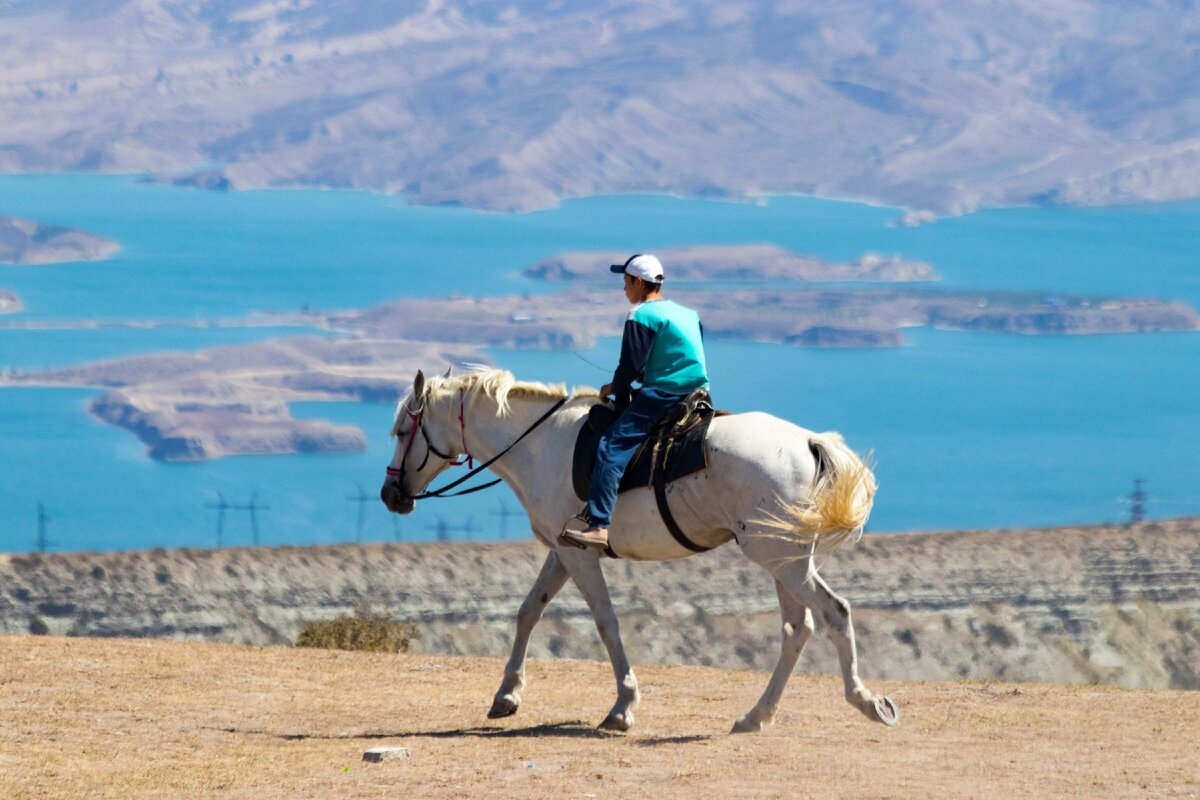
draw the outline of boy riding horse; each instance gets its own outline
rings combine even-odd
[[[601,397],[614,396],[619,415],[599,441],[586,510],[589,526],[581,531],[566,529],[560,538],[579,547],[608,548],[608,529],[616,502],[619,483],[627,464],[648,434],[673,406],[694,390],[708,386],[703,345],[703,332],[698,313],[662,297],[663,266],[654,255],[636,254],[622,264],[610,266],[613,273],[623,273],[625,298],[634,306],[625,323],[619,363],[610,382],[600,389]],[[640,381],[641,389],[630,399],[633,381]]]

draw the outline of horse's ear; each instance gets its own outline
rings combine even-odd
[[[425,377],[422,370],[418,370],[412,386],[412,396],[419,404],[423,403],[425,387]]]
[[[449,366],[444,376],[444,378],[448,379],[451,375],[452,370],[452,366],[453,365]]]

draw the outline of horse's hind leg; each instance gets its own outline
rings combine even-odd
[[[825,624],[836,647],[843,677],[845,695],[848,701],[870,719],[889,725],[897,724],[899,713],[893,701],[889,697],[873,695],[863,684],[858,676],[856,646],[849,603],[831,591],[817,573],[808,557],[790,557],[782,553],[778,542],[770,537],[751,539],[743,548],[747,556],[767,569],[798,604],[809,609],[817,621]]]
[[[488,718],[498,718],[516,713],[521,701],[520,691],[525,687],[525,661],[530,636],[546,607],[566,582],[569,575],[555,552],[551,551],[547,557],[538,576],[518,612],[516,632],[510,657],[505,669],[504,678],[488,713]]]
[[[776,586],[782,620],[782,642],[780,656],[766,689],[754,707],[735,722],[731,732],[756,732],[773,723],[778,704],[803,648],[814,630],[812,612],[794,599],[777,579]]]
[[[894,726],[899,720],[898,709],[889,697],[873,695],[864,685],[858,676],[856,647],[849,603],[832,591],[814,569],[809,568],[808,561],[790,563],[780,571],[779,578],[790,593],[802,603],[812,609],[825,624],[836,647],[843,676],[846,700],[871,720]]]

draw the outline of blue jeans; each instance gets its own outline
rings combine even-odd
[[[601,436],[596,453],[586,514],[591,525],[608,528],[616,502],[620,480],[630,460],[649,432],[684,395],[664,392],[644,386],[609,429]]]

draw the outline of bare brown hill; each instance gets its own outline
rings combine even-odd
[[[2,0],[0,9],[0,172],[151,173],[214,189],[301,185],[399,192],[421,204],[451,203],[499,209],[543,208],[565,198],[634,192],[755,198],[783,192],[861,198],[944,212],[1029,204],[1108,204],[1195,198],[1200,184],[1200,147],[1195,99],[1197,17],[1191,2],[1025,2],[991,14],[970,3],[873,2],[810,4],[679,2],[523,3],[504,8],[458,0],[411,2],[266,3],[248,0],[180,4],[161,0]]]
[[[788,688],[775,726],[757,734],[728,735],[730,722],[756,700],[766,678],[761,673],[675,666],[638,667],[644,697],[635,729],[625,736],[602,735],[593,728],[612,702],[612,677],[606,664],[543,659],[531,662],[525,703],[517,716],[494,722],[484,716],[503,665],[496,659],[348,653],[177,642],[19,637],[0,639],[0,796],[7,800],[209,798],[287,800],[353,798],[722,798],[1193,798],[1200,797],[1200,693],[959,682],[874,684],[900,702],[905,717],[895,729],[870,723],[847,706],[835,679],[797,677]],[[360,761],[364,749],[390,745],[408,747],[411,757],[373,765]]]
[[[872,535],[834,555],[821,569],[829,584],[853,604],[863,678],[940,680],[949,678],[1115,684],[1128,687],[1200,688],[1200,517],[1136,525],[1007,531]],[[494,544],[382,544],[323,547],[0,556],[0,633],[25,633],[36,623],[57,634],[170,637],[255,644],[290,644],[306,620],[329,619],[362,604],[389,610],[421,627],[420,649],[429,653],[500,656],[511,643],[515,614],[544,557],[544,548],[532,541]],[[778,655],[778,619],[772,581],[731,546],[709,554],[670,563],[605,562],[605,569],[633,663],[670,663],[766,669]],[[534,657],[602,658],[604,654],[583,601],[570,585],[553,603],[532,641]],[[800,672],[836,674],[835,651],[820,629],[801,658]]]

